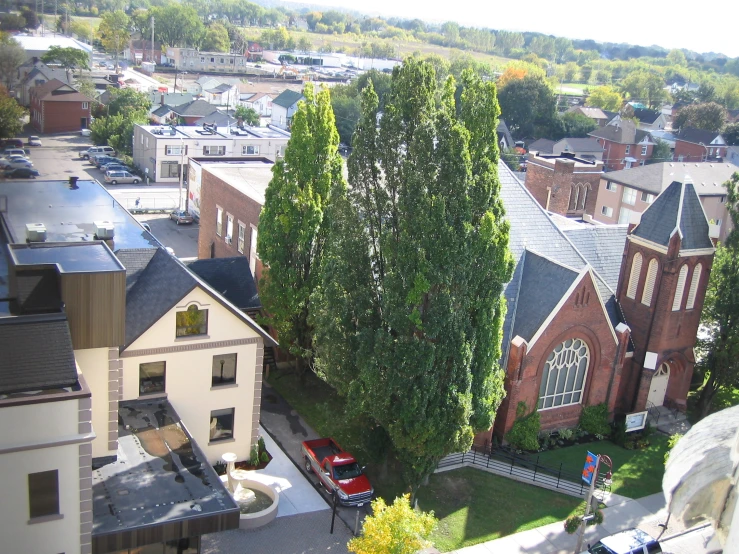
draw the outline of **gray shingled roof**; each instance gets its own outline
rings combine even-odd
[[[499,162],[498,170],[501,186],[501,196],[506,212],[506,217],[511,223],[509,246],[516,265],[511,281],[505,285],[504,292],[508,308],[503,328],[503,347],[505,359],[510,341],[515,337],[512,333],[517,317],[516,305],[519,298],[519,293],[524,265],[520,263],[526,249],[535,251],[577,271],[581,270],[587,262],[584,258],[551,218],[503,162]],[[596,285],[613,327],[623,320],[620,309],[615,299],[614,292],[596,272]]]
[[[197,116],[204,116],[209,115],[217,111],[217,109],[214,105],[210,104],[204,100],[199,99],[171,108],[173,112],[180,116],[192,117]]]
[[[676,135],[676,139],[678,140],[695,144],[699,144],[708,145],[718,137],[720,137],[720,133],[705,130],[688,127],[684,128]]]
[[[77,382],[77,373],[70,333],[66,317],[62,315],[52,316],[45,315],[4,318],[0,318],[0,393],[6,394],[74,386]]]
[[[155,116],[160,117],[162,117],[166,115],[172,111],[172,110],[169,106],[165,105],[159,107],[151,113]]]
[[[588,134],[593,137],[603,138],[612,142],[623,144],[639,144],[643,139],[649,135],[648,131],[638,130],[633,122],[626,120],[620,120],[617,124],[604,126],[595,130]]]
[[[738,168],[731,163],[701,162],[694,163],[674,162],[661,162],[624,170],[609,172],[603,175],[604,179],[642,191],[658,195],[674,181],[681,181],[687,177],[691,179],[699,196],[714,195],[725,195],[727,192],[724,184]]]
[[[601,153],[604,149],[595,138],[563,138],[555,144],[560,145],[564,148],[565,144],[569,146],[569,151],[574,152],[596,152]]]
[[[261,304],[257,292],[255,283],[250,268],[248,258],[241,256],[236,257],[205,259],[190,261],[186,266],[238,308],[244,310],[261,309]]]
[[[645,108],[633,108],[634,117],[635,117],[641,122],[647,124],[652,124],[658,119],[662,112]]]
[[[305,99],[301,93],[297,92],[287,89],[279,95],[272,101],[273,105],[277,105],[285,108],[289,108],[295,104],[299,101]]]
[[[612,290],[616,292],[622,261],[622,256],[624,251],[628,227],[627,225],[583,225],[578,228],[568,228],[563,230],[565,234],[592,267]]]
[[[545,154],[549,154],[553,153],[553,149],[555,142],[554,140],[540,138],[528,145],[529,152],[537,152]]]
[[[194,121],[195,125],[201,125],[205,123],[210,124],[214,124],[220,127],[226,127],[230,125],[236,126],[237,122],[237,119],[227,114],[220,111],[217,111],[213,113]]]
[[[520,262],[523,267],[518,300],[516,307],[516,316],[511,336],[520,336],[529,343],[535,334],[578,276],[579,272],[575,269],[564,266],[530,250],[526,250]]]
[[[679,227],[681,234],[681,250],[712,248],[713,244],[709,236],[709,226],[699,198],[692,183],[681,183],[675,180],[642,214],[640,222],[633,231],[633,235],[666,247],[675,229]]]

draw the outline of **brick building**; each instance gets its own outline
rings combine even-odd
[[[517,266],[504,291],[508,307],[504,324],[502,366],[505,372],[506,397],[499,410],[492,430],[475,437],[478,445],[491,440],[491,432],[502,437],[513,425],[519,403],[525,403],[527,413],[538,409],[543,430],[577,426],[583,406],[606,403],[611,414],[641,411],[649,407],[667,405],[684,410],[695,358],[692,352],[714,251],[708,224],[694,186],[689,182],[673,182],[645,211],[638,226],[590,225],[548,213],[502,163],[500,167],[501,194],[510,225],[510,248]]]
[[[581,216],[586,213],[592,214],[596,204],[598,191],[598,185],[603,172],[603,163],[599,161],[581,159],[571,154],[553,155],[538,155],[530,152],[527,157],[526,187],[545,210],[565,216]]]
[[[590,136],[596,138],[603,147],[604,151],[603,158],[606,171],[612,171],[637,167],[645,164],[652,154],[654,142],[649,132],[638,128],[632,121],[613,118],[610,123],[589,133]]]
[[[726,142],[720,134],[715,132],[692,128],[683,128],[676,136],[674,152],[674,160],[680,162],[695,162],[720,161],[727,155],[727,146]]]
[[[45,83],[32,88],[30,92],[30,120],[33,127],[41,133],[47,134],[73,131],[77,131],[88,127],[90,123],[92,99],[76,90],[71,86],[56,79],[53,79]]]

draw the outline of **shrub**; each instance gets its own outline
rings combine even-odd
[[[571,516],[565,520],[564,524],[564,528],[567,533],[571,535],[577,532],[581,524],[582,520],[579,516]]]
[[[675,433],[669,437],[668,442],[668,451],[665,453],[664,462],[666,466],[671,451],[677,443],[683,436],[683,434]]]
[[[584,407],[581,414],[579,426],[588,433],[592,435],[598,435],[609,436],[612,431],[608,422],[608,408],[605,402],[597,405]]]
[[[266,451],[265,442],[263,437],[259,435],[258,440],[258,451],[262,453]]]
[[[257,445],[253,445],[251,450],[250,459],[249,461],[250,465],[255,466],[259,465],[259,452],[258,447]]]
[[[260,456],[261,462],[266,463],[268,463],[270,460],[269,454],[265,451],[262,451]]]
[[[590,526],[598,525],[602,524],[604,520],[604,516],[602,511],[598,509],[596,509],[593,513],[593,518],[587,521],[585,525]]]
[[[623,447],[627,439],[627,435],[625,422],[625,418],[621,418],[613,422],[613,427],[612,438],[612,442],[617,445]]]
[[[563,428],[558,430],[558,436],[563,440],[571,440],[574,435],[574,430],[569,428]]]
[[[540,429],[540,415],[535,411],[527,415],[523,415],[526,411],[526,406],[525,402],[519,402],[517,409],[517,418],[509,432],[505,435],[505,439],[510,443],[513,448],[524,450],[536,451],[539,447],[538,436]]]
[[[219,460],[215,463],[213,467],[215,471],[219,476],[227,474],[226,473],[227,467],[225,462]]]

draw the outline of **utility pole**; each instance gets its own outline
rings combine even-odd
[[[151,49],[150,60],[151,62],[156,63],[154,59],[154,26],[155,20],[154,16],[151,16]]]
[[[58,0],[55,0],[55,13],[54,11],[55,18],[54,35],[56,35],[56,30],[57,24],[56,26],[58,15],[57,11],[58,5]]]

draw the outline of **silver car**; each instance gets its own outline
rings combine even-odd
[[[141,181],[139,177],[128,172],[129,171],[123,171],[116,170],[112,171],[107,171],[104,178],[105,182],[113,185],[125,183],[137,184]]]

